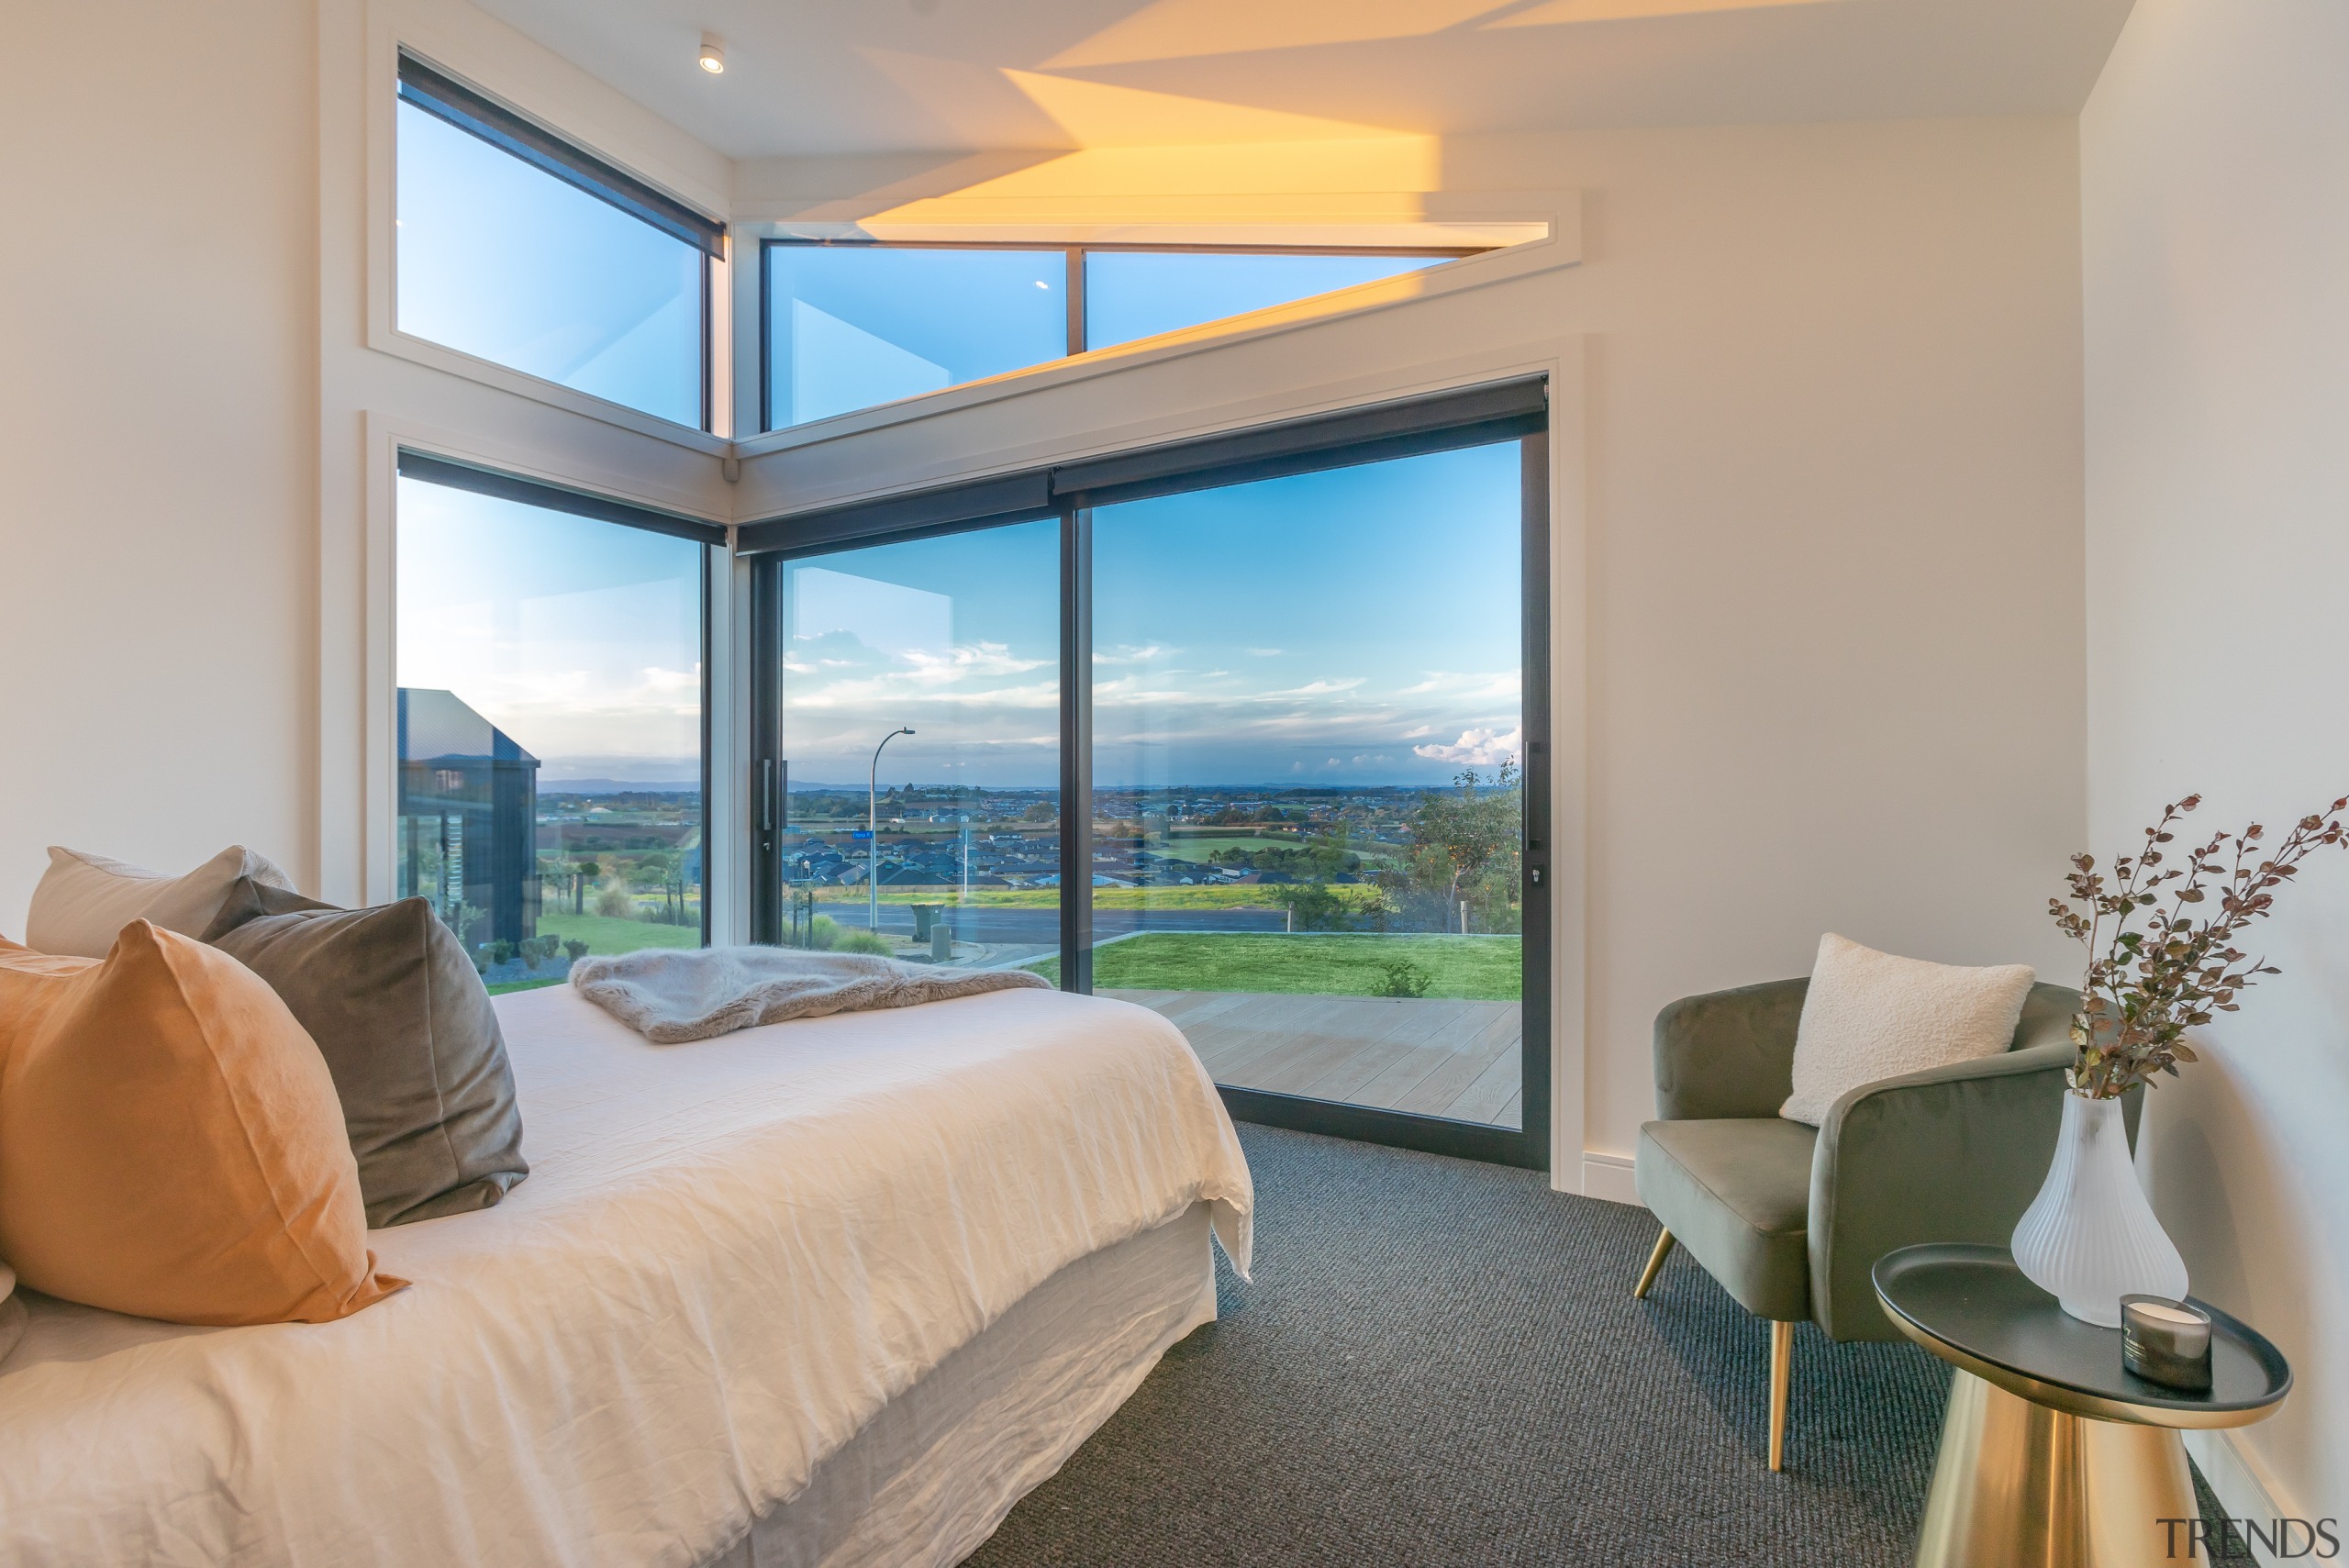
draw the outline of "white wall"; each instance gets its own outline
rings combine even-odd
[[[2081,120],[2087,331],[2091,830],[2108,852],[2128,842],[2162,803],[2200,789],[2207,826],[2288,820],[2349,790],[2349,736],[2341,680],[2349,614],[2349,12],[2331,0],[2141,0]],[[2277,1338],[2294,1362],[2299,1386],[2281,1416],[2243,1434],[2237,1446],[2280,1507],[2305,1516],[2349,1514],[2349,856],[2336,852],[2288,889],[2256,942],[2284,972],[2248,993],[2242,1011],[2207,1031],[2210,1059],[2154,1095],[2143,1156],[2157,1206],[2186,1254],[2195,1290]]]
[[[1444,193],[1581,191],[1583,262],[1118,373],[756,460],[740,488],[768,505],[942,475],[959,463],[1030,462],[1185,428],[1221,402],[1481,355],[1496,360],[1576,336],[1586,345],[1583,488],[1570,566],[1586,619],[1578,650],[1588,748],[1585,1053],[1562,1181],[1578,1185],[1573,1148],[1627,1158],[1653,1104],[1649,1031],[1655,1010],[1678,995],[1807,972],[1821,930],[1950,962],[2029,961],[2066,980],[2076,966],[2043,911],[2085,828],[2076,136],[2069,120],[2019,120],[1623,132],[1453,142],[1440,150]],[[1587,1174],[1597,1190],[1628,1196],[1627,1173],[1602,1162]]]
[[[312,0],[250,0],[199,6],[92,0],[87,4],[8,7],[0,109],[0,663],[10,674],[0,706],[0,931],[16,936],[48,843],[66,843],[178,871],[239,840],[280,859],[311,885],[314,509],[317,440],[315,70]]]

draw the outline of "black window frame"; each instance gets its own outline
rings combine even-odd
[[[1069,806],[1092,801],[1092,511],[1102,505],[1514,440],[1520,452],[1524,816],[1520,1127],[1511,1129],[1222,1084],[1217,1086],[1235,1118],[1542,1171],[1550,1168],[1554,909],[1550,636],[1550,500],[1547,377],[1530,377],[1256,428],[862,503],[768,518],[737,528],[735,551],[751,563],[751,756],[755,789],[750,884],[752,941],[779,945],[783,931],[780,834],[788,826],[787,762],[782,751],[782,578],[785,562],[845,550],[1055,517],[1061,518],[1061,959],[1063,989],[1091,991],[1091,877],[1069,870],[1091,866],[1091,811]]]
[[[625,170],[524,111],[469,83],[403,46],[398,51],[397,97],[540,171],[600,200],[700,253],[700,432],[712,433],[716,405],[715,264],[727,260],[729,227],[716,219]],[[648,417],[663,417],[621,404]],[[503,365],[518,375],[533,373]]]
[[[698,632],[701,831],[703,838],[701,877],[701,947],[711,943],[715,914],[710,895],[717,840],[711,792],[713,655],[712,550],[725,551],[729,541],[727,528],[707,521],[524,477],[494,468],[403,445],[395,450],[395,475],[685,540],[703,546],[698,582]],[[394,505],[394,571],[396,575],[398,520]],[[397,636],[394,636],[394,684],[397,684]]]
[[[1063,354],[1037,363],[1051,364],[1088,352],[1085,257],[1090,253],[1420,256],[1454,260],[1486,253],[1490,247],[1341,246],[1113,242],[1063,244],[1015,241],[907,240],[774,236],[762,238],[758,256],[758,434],[798,428],[773,424],[773,293],[770,256],[776,248],[809,248],[976,251],[1060,252],[1063,255],[1066,349]]]

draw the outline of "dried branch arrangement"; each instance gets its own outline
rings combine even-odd
[[[2297,873],[2301,862],[2318,848],[2349,843],[2349,795],[2334,801],[2325,812],[2303,817],[2270,850],[2257,822],[2234,835],[2221,831],[2169,864],[2177,827],[2201,802],[2192,795],[2167,806],[2136,854],[2117,858],[2107,875],[2086,852],[2073,856],[2069,899],[2050,899],[2050,911],[2061,929],[2087,947],[2089,961],[2071,1035],[2079,1053],[2067,1076],[2073,1091],[2092,1098],[2112,1098],[2197,1058],[2182,1037],[2186,1030],[2239,1008],[2236,997],[2260,975],[2280,972],[2233,945],[2245,927],[2271,912],[2275,890]]]

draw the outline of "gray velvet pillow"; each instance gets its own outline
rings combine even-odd
[[[520,1151],[522,1128],[502,1034],[483,983],[457,940],[421,897],[348,911],[246,878],[239,881],[203,939],[262,975],[315,1040],[328,1063],[342,1106],[370,1227],[395,1225],[491,1207],[529,1172]]]

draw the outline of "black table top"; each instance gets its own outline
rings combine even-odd
[[[2032,1401],[2079,1415],[2165,1427],[2206,1428],[2246,1425],[2271,1411],[2289,1390],[2292,1376],[2285,1358],[2269,1341],[2240,1321],[2199,1300],[2188,1299],[2212,1318],[2212,1387],[2206,1395],[2176,1390],[2139,1378],[2122,1365],[2122,1330],[2095,1326],[2065,1314],[2055,1297],[2029,1282],[2003,1247],[1937,1244],[1899,1249],[1879,1260],[1872,1272],[1876,1291],[1889,1316],[1909,1337],[1965,1370]]]

